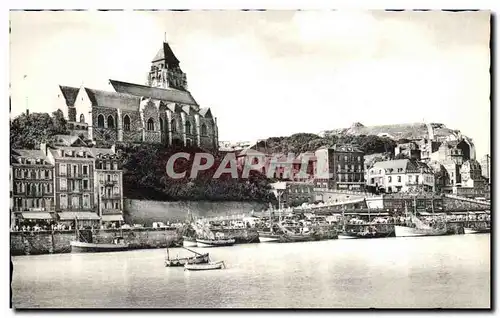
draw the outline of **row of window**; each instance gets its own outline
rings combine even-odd
[[[85,209],[90,209],[91,207],[90,194],[83,194],[82,199],[82,204],[80,204],[80,196],[75,195],[71,196],[69,196],[66,194],[60,194],[60,203],[59,205],[61,209],[65,209],[70,208],[79,209],[83,207]]]
[[[43,196],[44,194],[48,194],[52,193],[53,189],[53,185],[49,183],[39,183],[37,184],[20,182],[16,182],[14,187],[16,195],[17,194],[22,193],[26,193],[26,195],[32,195]]]
[[[356,166],[353,164],[349,165],[345,164],[344,166],[344,170],[350,172],[363,172],[362,165],[357,165],[357,169],[356,171]],[[337,171],[341,171],[342,169],[342,167],[339,163],[337,166]]]
[[[51,179],[52,177],[52,171],[47,169],[35,169],[31,170],[25,169],[20,169],[16,168],[15,170],[14,168],[14,174],[16,178],[21,179],[25,179],[23,178],[30,179]]]
[[[102,208],[105,209],[120,209],[120,203],[118,201],[114,201],[108,200],[110,201],[103,201],[102,204]]]
[[[43,165],[47,164],[45,160],[38,158],[39,159],[25,158],[20,158],[19,161],[20,164],[38,165]]]
[[[119,187],[115,186],[114,185],[113,190],[110,188],[106,188],[106,189],[103,187],[100,188],[101,196],[107,197],[111,197],[113,195],[118,195],[120,194],[120,190]]]
[[[89,175],[90,169],[89,165],[81,165],[80,169],[78,164],[70,164],[60,163],[59,166],[59,175],[62,176],[76,176],[80,173],[83,175]]]
[[[65,178],[60,178],[59,181],[60,186],[60,190],[65,191],[72,191],[77,192],[83,190],[89,190],[90,188],[90,184],[88,179],[78,180],[69,180],[69,181]]]
[[[359,174],[338,174],[336,175],[336,179],[337,181],[350,182],[362,182],[363,180],[363,175]]]
[[[117,162],[105,161],[96,161],[96,169],[114,170],[119,170],[118,168],[118,164]]]
[[[119,177],[118,174],[112,174],[114,175],[109,174],[103,175],[105,174],[100,174],[99,177],[99,181],[102,182],[106,181],[109,182],[113,181],[118,182]]]
[[[341,162],[342,158],[347,162],[348,161],[354,161],[361,162],[362,158],[361,156],[340,156],[340,154],[337,158],[339,162],[340,160]]]
[[[41,208],[52,209],[54,205],[53,204],[53,199],[51,198],[16,198],[14,201],[14,209],[17,210],[35,208]]]
[[[123,128],[126,132],[131,130],[131,123],[129,115],[125,115],[123,121]],[[149,118],[146,125],[146,129],[149,131],[155,131],[155,122],[153,118]],[[98,117],[97,127],[101,128],[105,128],[105,121],[104,117],[101,113]],[[115,128],[114,119],[110,114],[107,118],[107,128]],[[191,124],[188,120],[185,124],[185,130],[186,134],[193,134]],[[177,133],[177,123],[175,119],[172,119],[170,123],[171,128],[173,133]],[[208,130],[206,125],[202,123],[201,128],[201,136],[208,136]],[[164,123],[162,117],[159,121],[160,125],[160,131],[164,131]]]

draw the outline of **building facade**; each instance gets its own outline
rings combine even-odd
[[[54,192],[54,166],[42,150],[31,150],[13,149],[11,152],[11,185],[12,197],[11,218],[16,224],[18,220],[51,220],[55,211]]]
[[[86,129],[88,138],[95,141],[151,143],[170,145],[198,146],[208,150],[218,150],[218,135],[217,120],[213,115],[210,108],[201,108],[188,90],[186,76],[181,70],[178,60],[167,43],[163,43],[162,47],[153,59],[148,76],[147,85],[143,85],[114,80],[109,81],[116,92],[111,92],[83,87],[79,88],[64,86],[60,86],[65,107],[65,113],[71,125],[80,129]]]
[[[488,183],[492,184],[491,183],[491,156],[488,154],[481,158],[481,160],[480,163],[483,177],[487,179]]]
[[[411,192],[433,192],[435,187],[434,174],[433,170],[426,164],[415,160],[403,159],[398,160],[380,161],[375,163],[368,173],[367,187],[370,187],[386,193]]]
[[[317,187],[338,190],[343,190],[364,191],[364,153],[356,147],[352,146],[342,146],[336,145],[330,148],[326,147],[322,147],[315,151],[316,165],[316,175],[314,181]]]
[[[99,216],[96,213],[96,209],[94,187],[94,157],[87,147],[67,147],[67,146],[54,149],[47,148],[46,151],[49,161],[54,165],[55,187],[55,209],[58,214],[58,220],[72,222],[76,220],[89,224],[99,220]]]
[[[124,221],[123,216],[123,173],[120,160],[115,151],[115,146],[110,149],[98,148],[89,148],[95,159],[94,164],[94,187],[96,195],[96,199],[95,203],[98,208],[98,213],[103,223],[111,223],[115,222],[119,223]]]

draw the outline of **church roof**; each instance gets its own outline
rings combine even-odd
[[[82,145],[86,146],[85,142],[79,137],[78,136],[70,135],[54,135],[55,143],[59,145],[68,146]]]
[[[67,86],[63,86],[59,85],[59,86],[64,98],[65,98],[66,104],[68,106],[74,106],[79,90],[79,88],[71,87]]]
[[[111,84],[116,91],[120,93],[125,93],[131,95],[151,98],[167,102],[171,102],[190,105],[198,106],[197,102],[194,99],[191,94],[187,91],[183,91],[175,89],[167,89],[159,88],[136,84],[118,81],[114,80],[110,80]]]
[[[152,61],[153,62],[159,61],[161,60],[165,60],[167,64],[179,65],[179,61],[174,54],[168,43],[164,42],[162,47],[155,56]]]
[[[199,114],[203,117],[210,118],[212,118],[212,114],[211,113],[210,108],[200,108]]]
[[[89,98],[93,106],[109,107],[114,108],[128,110],[138,110],[140,103],[140,98],[132,95],[120,93],[103,91],[94,89],[85,88]]]

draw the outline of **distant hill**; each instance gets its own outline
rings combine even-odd
[[[435,138],[445,138],[449,136],[453,136],[457,139],[460,134],[459,131],[448,128],[443,124],[437,123],[432,123],[428,124],[424,123],[418,123],[396,124],[388,125],[366,126],[358,122],[353,124],[350,128],[345,128],[329,130],[324,131],[320,133],[321,136],[342,135],[373,135],[381,137],[384,136],[388,137],[394,140],[399,140],[404,139],[415,140],[429,138],[430,135]]]

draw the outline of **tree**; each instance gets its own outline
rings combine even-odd
[[[66,121],[61,110],[58,110],[51,115],[44,113],[32,113],[28,114],[24,113],[13,119],[10,124],[10,138],[11,148],[34,149],[38,149],[40,142],[51,142],[51,137],[56,134],[67,134],[69,133],[66,126]]]

